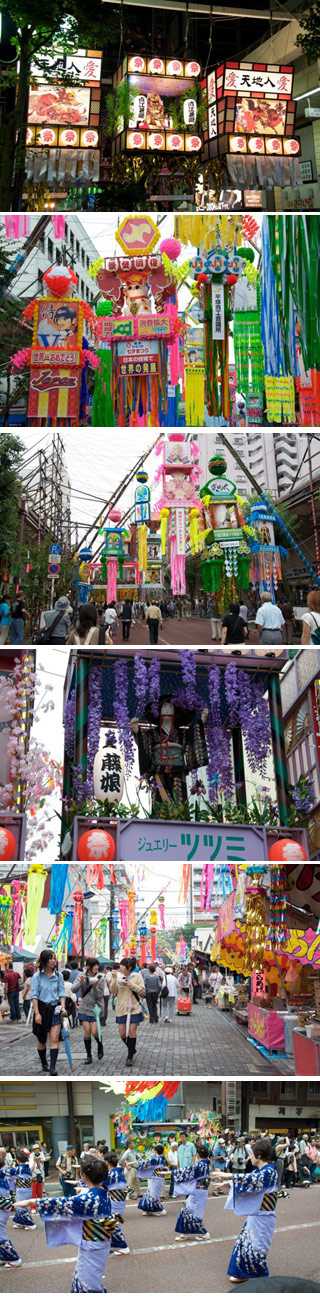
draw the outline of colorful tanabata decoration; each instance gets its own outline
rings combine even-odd
[[[107,604],[117,600],[117,581],[122,579],[125,550],[125,545],[129,538],[129,532],[125,525],[121,525],[122,515],[120,510],[113,509],[109,513],[107,524],[99,531],[104,537],[105,543],[100,555],[100,560],[102,567],[101,577],[102,582],[106,582],[106,596]]]
[[[34,946],[37,939],[39,915],[43,901],[46,879],[47,881],[47,870],[43,865],[34,863],[30,867],[28,872],[26,913],[25,930],[24,934],[25,944]]]
[[[246,543],[243,530],[244,518],[237,500],[236,485],[226,476],[227,465],[223,456],[215,456],[209,462],[210,479],[199,491],[202,505],[202,523],[205,531],[202,536],[201,579],[203,591],[220,595],[224,605],[244,589],[248,588],[250,575],[250,550]]]
[[[201,504],[198,494],[200,475],[198,442],[191,437],[178,434],[172,434],[159,440],[156,451],[160,459],[155,479],[160,482],[161,492],[153,512],[160,516],[162,553],[164,557],[168,550],[171,575],[171,587],[174,595],[186,593],[186,557],[189,545],[192,553],[199,551],[200,544],[198,526]]]
[[[275,599],[276,592],[282,577],[282,559],[287,556],[287,551],[284,547],[275,545],[274,534],[274,525],[277,521],[268,504],[262,500],[252,505],[244,529],[251,554],[250,576],[253,583],[259,586],[260,593],[266,591]]]
[[[158,254],[151,253],[160,233],[151,217],[138,214],[125,219],[119,227],[116,237],[126,255],[95,262],[92,268],[100,290],[112,305],[112,314],[103,314],[97,317],[97,330],[100,350],[112,351],[112,369],[111,388],[114,417],[118,425],[141,425],[162,423],[166,417],[168,387],[175,390],[178,386],[181,369],[179,342],[185,326],[178,316],[176,280],[170,262],[168,273],[165,261],[168,244],[171,250],[171,238],[162,242]],[[180,254],[180,243],[175,243],[175,248]],[[98,378],[97,387],[100,391],[100,383]]]
[[[196,59],[184,59],[155,55],[148,58],[140,54],[128,54],[113,78],[113,94],[118,111],[113,137],[113,154],[151,151],[168,154],[189,154],[199,153],[202,144],[201,119],[198,102],[200,95],[199,78],[201,71],[200,65]]]
[[[88,348],[84,334],[84,323],[94,326],[95,316],[93,308],[73,294],[77,279],[73,271],[62,265],[54,265],[43,275],[47,296],[37,298],[26,307],[22,315],[23,319],[33,323],[32,347],[16,354],[11,360],[11,369],[18,371],[29,365],[30,373],[28,408],[28,418],[35,427],[44,424],[78,425],[81,418],[87,418],[86,372],[88,364],[95,369],[99,362],[93,351]]]

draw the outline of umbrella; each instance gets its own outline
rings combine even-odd
[[[73,1070],[73,1064],[71,1044],[70,1040],[69,1031],[69,1026],[66,1026],[65,1022],[63,1022],[61,1030],[61,1034],[63,1042],[69,1068],[70,1072],[74,1071]]]

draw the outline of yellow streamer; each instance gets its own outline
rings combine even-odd
[[[147,527],[145,524],[141,524],[138,528],[138,557],[139,567],[140,571],[147,571]]]
[[[32,864],[28,871],[27,892],[26,919],[24,937],[26,945],[34,945],[37,937],[39,915],[43,900],[45,884],[47,877],[47,870],[42,864]]]
[[[200,365],[187,365],[185,369],[185,404],[186,422],[187,426],[203,426],[205,417],[205,374],[204,367]]]
[[[161,540],[161,548],[162,556],[165,556],[166,550],[167,537],[168,523],[170,513],[168,508],[162,508],[160,512],[160,518]]]

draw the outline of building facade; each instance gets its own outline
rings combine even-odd
[[[295,785],[301,776],[307,774],[313,783],[314,803],[306,823],[310,848],[310,858],[318,857],[320,853],[320,693],[319,660],[316,647],[301,649],[288,663],[281,675],[280,682],[286,753],[290,785]]]

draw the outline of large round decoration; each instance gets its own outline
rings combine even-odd
[[[15,858],[17,855],[17,837],[13,832],[6,828],[0,826],[0,860],[5,860]]]
[[[114,859],[116,852],[116,847],[114,837],[110,832],[100,829],[91,829],[82,833],[79,840],[77,848],[77,858],[80,860],[99,860],[110,861]]]
[[[62,297],[69,293],[71,285],[74,281],[73,272],[63,265],[55,265],[46,271],[43,277],[43,280],[50,293],[57,297]]]
[[[308,854],[301,844],[293,838],[288,837],[281,840],[276,841],[270,848],[268,856],[270,860],[277,862],[295,862],[308,859]]]

